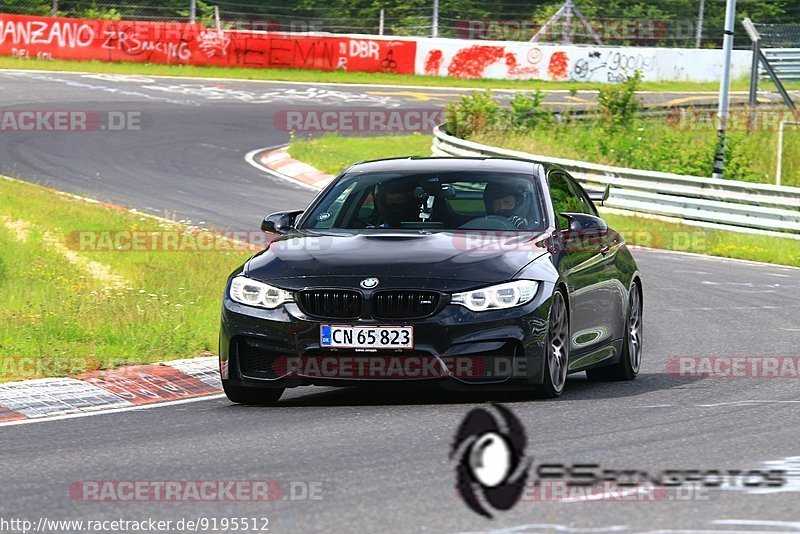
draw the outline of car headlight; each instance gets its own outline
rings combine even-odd
[[[519,280],[476,290],[453,294],[451,298],[451,303],[461,305],[475,312],[488,310],[505,309],[526,304],[534,298],[539,282],[527,280]]]
[[[293,294],[288,291],[274,287],[256,280],[251,279],[244,276],[237,276],[232,280],[229,294],[231,299],[242,304],[270,309],[273,309],[287,302],[293,302]]]

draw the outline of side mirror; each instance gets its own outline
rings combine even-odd
[[[603,191],[593,190],[587,191],[588,196],[593,203],[597,205],[597,204],[604,205],[604,202],[609,199],[610,194],[611,186],[612,185],[608,184]]]
[[[569,221],[569,227],[567,231],[571,233],[590,234],[604,234],[608,232],[608,228],[607,224],[602,218],[587,214],[575,213],[565,213],[560,215]]]
[[[442,197],[440,198],[451,199],[456,197],[456,191],[453,185],[449,184],[442,185],[440,196]]]
[[[265,217],[261,224],[261,230],[265,232],[275,233],[279,234],[288,232],[294,228],[295,221],[299,215],[303,213],[302,209],[293,211],[285,211],[273,213]]]

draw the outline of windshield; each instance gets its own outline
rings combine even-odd
[[[517,173],[452,173],[404,174],[394,173],[351,173],[344,175],[311,211],[301,227],[307,229],[338,229],[475,230],[503,230],[542,231],[545,226],[540,192],[530,176]]]

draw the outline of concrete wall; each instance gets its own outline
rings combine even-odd
[[[680,81],[711,82],[721,80],[723,55],[721,50],[631,47],[611,47],[540,44],[524,42],[493,42],[489,44],[479,41],[419,38],[417,44],[415,72],[419,74],[473,78],[564,80],[584,82],[616,82],[637,70],[642,71],[645,81]],[[733,53],[733,78],[749,75],[751,52],[738,50]]]

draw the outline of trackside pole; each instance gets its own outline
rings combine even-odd
[[[718,144],[716,157],[714,163],[713,178],[722,179],[724,171],[724,159],[726,144],[725,140],[727,123],[729,116],[729,110],[730,104],[729,95],[731,80],[731,65],[736,7],[736,0],[727,0],[723,47],[723,55],[724,59],[723,72],[720,88],[718,115]]]
[[[439,29],[439,0],[434,0],[433,3],[432,28],[432,37],[438,37]]]

